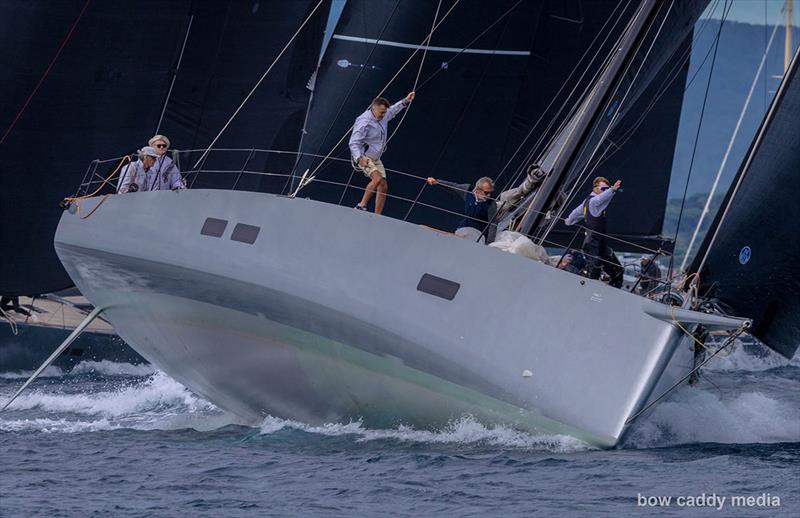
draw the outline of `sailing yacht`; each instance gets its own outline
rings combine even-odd
[[[768,345],[791,357],[799,340],[795,317],[764,318],[766,300],[756,296],[745,310],[728,296],[739,286],[750,286],[755,270],[730,272],[730,238],[743,236],[742,209],[767,209],[764,198],[740,202],[740,191],[731,192],[726,217],[720,219],[689,292],[673,290],[667,301],[653,300],[523,257],[398,219],[357,211],[344,205],[302,197],[305,177],[293,194],[207,189],[82,197],[73,201],[62,217],[55,236],[56,252],[75,284],[133,348],[154,365],[215,404],[255,423],[270,415],[315,424],[359,419],[367,426],[439,427],[466,414],[488,424],[502,424],[543,434],[567,434],[601,447],[614,447],[632,422],[702,366],[696,343],[706,331],[742,332],[752,324]],[[530,236],[538,244],[546,244],[564,207],[592,171],[606,137],[624,120],[635,100],[649,96],[647,87],[684,42],[704,3],[644,1],[639,4],[591,85],[516,189],[498,225]],[[736,183],[763,182],[765,173],[752,168],[796,158],[794,150],[777,154],[770,146],[774,141],[797,135],[795,105],[799,96],[795,58]],[[787,264],[771,282],[771,293],[796,306],[799,289],[779,282],[791,267]],[[741,265],[757,265],[759,236],[753,236],[753,252]],[[717,287],[721,298],[708,299],[710,286]]]

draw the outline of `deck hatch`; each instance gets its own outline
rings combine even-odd
[[[260,231],[260,227],[241,223],[237,223],[231,235],[231,240],[237,241],[249,244],[253,244],[256,240]]]
[[[201,234],[214,237],[221,237],[226,229],[228,221],[209,217],[205,221],[203,226],[201,230]]]
[[[426,293],[448,300],[453,300],[460,288],[460,284],[440,277],[426,273],[421,277],[416,290]]]

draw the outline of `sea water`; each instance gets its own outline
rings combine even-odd
[[[467,416],[436,432],[409,428],[371,429],[356,421],[313,426],[271,417],[256,427],[247,426],[151,367],[86,361],[67,374],[52,367],[0,417],[0,516],[384,516],[603,516],[651,515],[674,516],[800,516],[800,363],[771,355],[753,356],[740,347],[727,357],[711,360],[697,388],[683,387],[635,424],[619,448],[605,452],[566,436],[537,436],[504,427],[484,426]],[[6,400],[30,373],[0,372],[0,401]]]

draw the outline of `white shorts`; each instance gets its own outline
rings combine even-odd
[[[366,177],[371,179],[373,171],[378,171],[383,179],[387,178],[386,172],[381,160],[374,160],[366,156],[367,165],[363,167],[359,167]]]

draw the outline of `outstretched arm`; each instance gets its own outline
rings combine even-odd
[[[428,177],[426,181],[430,185],[439,185],[447,188],[459,196],[463,199],[466,199],[466,195],[470,190],[470,184],[459,184],[451,182],[444,180],[439,180],[432,177]]]
[[[392,105],[387,111],[384,118],[387,122],[394,118],[398,114],[414,100],[415,96],[415,92],[410,92],[405,98]]]
[[[584,217],[583,212],[584,205],[580,204],[570,213],[565,222],[566,225],[571,226],[576,224],[581,221]]]

